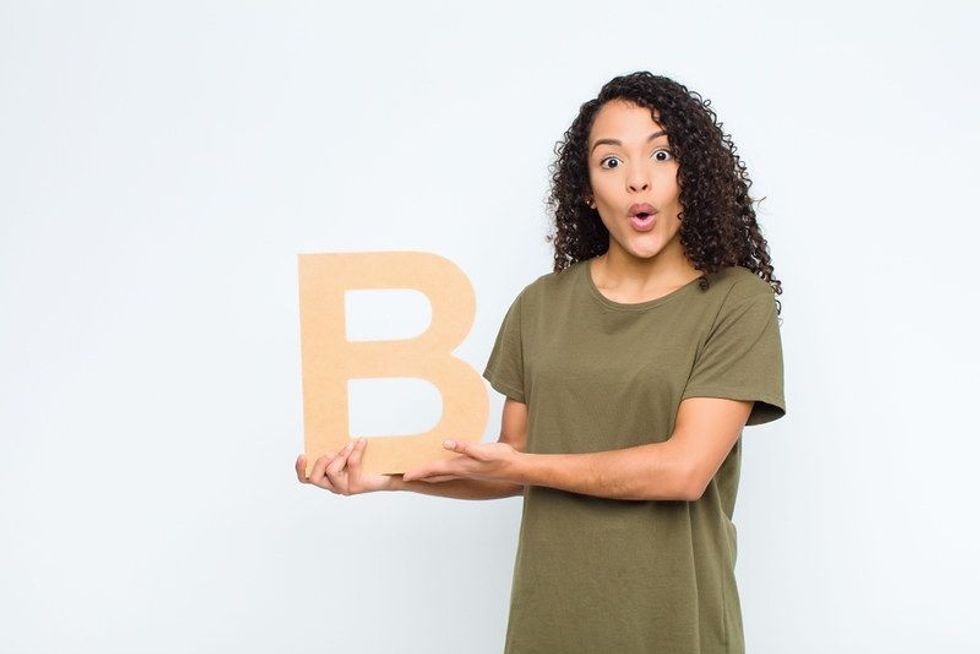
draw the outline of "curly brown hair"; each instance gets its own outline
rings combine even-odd
[[[554,272],[560,272],[575,263],[605,253],[609,246],[609,233],[595,209],[584,202],[591,194],[589,179],[587,147],[589,133],[599,109],[610,100],[619,99],[650,109],[653,117],[663,128],[679,162],[678,181],[682,209],[680,238],[686,257],[703,273],[714,272],[723,267],[738,265],[745,267],[769,283],[775,295],[782,294],[781,282],[774,277],[767,243],[760,230],[748,191],[751,181],[729,135],[724,133],[709,100],[670,78],[641,71],[613,78],[602,87],[597,97],[582,104],[578,115],[555,147],[556,161],[549,167],[552,183],[547,202],[557,232],[545,236],[554,245]],[[705,289],[709,283],[704,274],[699,284]],[[777,315],[781,308],[777,298]]]

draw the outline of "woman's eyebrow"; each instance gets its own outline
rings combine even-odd
[[[622,142],[616,139],[605,138],[607,139],[598,139],[593,145],[590,151],[590,153],[598,146],[602,144],[607,144],[621,146]],[[660,130],[649,135],[647,139],[647,143],[654,140],[659,137],[667,135],[665,130]]]

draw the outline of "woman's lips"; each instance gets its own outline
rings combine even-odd
[[[650,214],[643,214],[631,216],[630,221],[633,228],[637,231],[643,232],[650,231],[654,226],[656,220],[655,215],[657,215],[652,213]]]

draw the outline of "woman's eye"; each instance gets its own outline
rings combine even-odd
[[[659,149],[654,151],[653,155],[656,161],[661,162],[669,161],[674,157],[671,151],[667,149]],[[618,157],[614,156],[604,158],[600,162],[600,167],[607,169],[613,169],[618,167],[618,165],[609,167],[604,164],[609,161],[619,161]],[[667,156],[660,156],[665,155]]]

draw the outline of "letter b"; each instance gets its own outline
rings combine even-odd
[[[418,377],[432,382],[442,394],[444,411],[438,424],[427,433],[405,436],[384,436],[369,439],[362,465],[368,473],[397,474],[426,462],[458,456],[440,445],[447,438],[480,441],[488,418],[488,396],[481,376],[473,367],[452,354],[473,326],[476,296],[465,272],[446,258],[427,252],[396,251],[382,252],[298,254],[305,446],[308,475],[317,457],[340,450],[349,440],[347,380],[357,378]],[[427,295],[432,307],[432,320],[428,329],[416,338],[352,342],[346,339],[345,291],[359,289],[402,289],[415,289]]]

